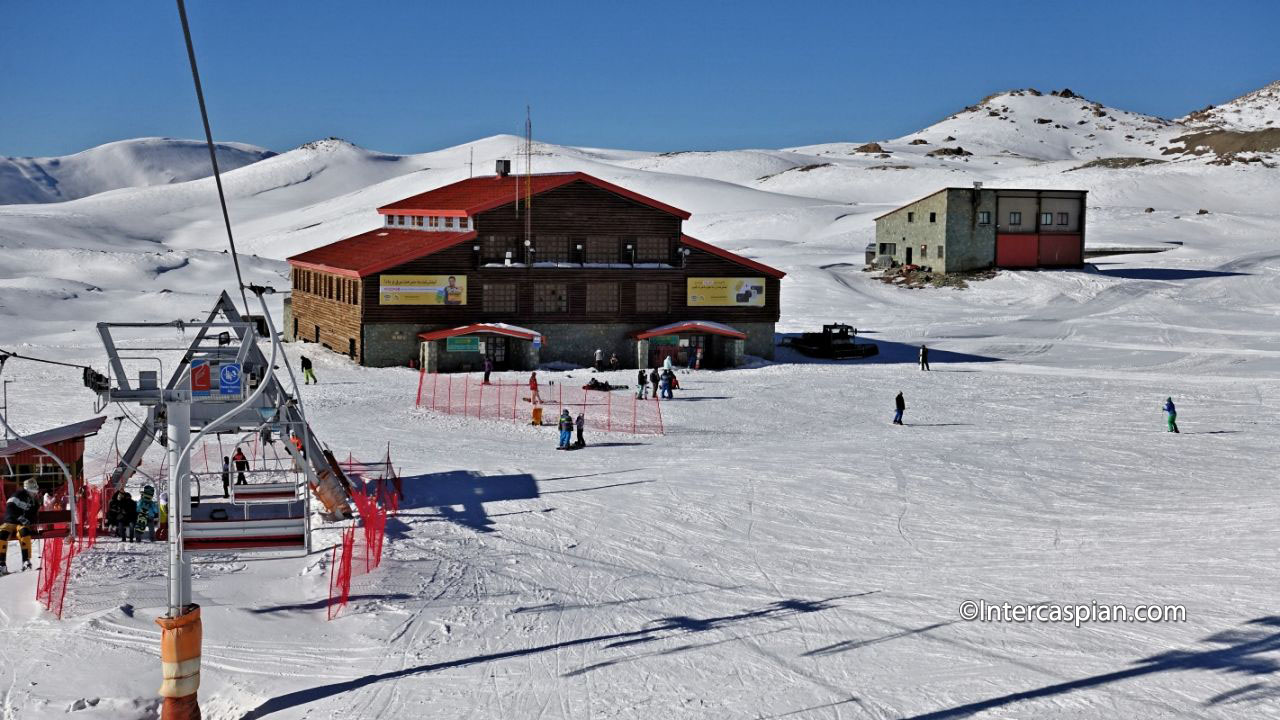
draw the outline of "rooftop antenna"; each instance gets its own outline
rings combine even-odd
[[[531,107],[526,105],[525,140],[524,152],[525,156],[525,236],[526,247],[530,246],[532,239],[531,206],[532,196],[532,142],[531,119]]]

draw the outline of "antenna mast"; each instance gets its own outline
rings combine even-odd
[[[525,181],[525,243],[532,243],[531,203],[532,199],[532,142],[531,119],[531,107],[526,105],[525,142],[524,152],[526,164]]]

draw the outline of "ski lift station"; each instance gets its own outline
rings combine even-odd
[[[65,485],[64,472],[44,451],[31,447],[32,444],[43,447],[64,463],[68,467],[77,486],[84,481],[84,457],[85,439],[98,433],[107,418],[100,416],[91,419],[28,435],[25,442],[15,439],[0,445],[0,497],[7,497],[15,493],[26,478],[34,478],[40,483],[42,492],[53,492]]]
[[[733,367],[746,355],[772,358],[783,272],[683,234],[682,225],[690,213],[581,172],[510,175],[508,161],[499,161],[496,175],[468,179],[377,208],[383,220],[379,228],[291,257],[293,294],[286,307],[285,332],[288,339],[318,343],[368,366],[418,365],[429,372],[480,370],[487,356],[497,370],[520,370],[555,361],[585,364],[599,348],[607,358],[616,353],[623,367],[650,367],[669,358],[681,364],[701,350],[704,367]]]

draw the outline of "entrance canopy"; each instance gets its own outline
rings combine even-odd
[[[683,334],[710,334],[745,340],[748,335],[736,329],[724,324],[710,321],[696,320],[690,320],[673,323],[653,328],[633,335],[638,341],[660,336]]]
[[[501,335],[527,341],[541,340],[543,336],[538,332],[525,328],[504,323],[477,323],[450,329],[419,333],[418,338],[423,341],[429,341],[445,339],[458,336],[482,333]]]

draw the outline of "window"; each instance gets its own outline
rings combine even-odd
[[[935,249],[936,257],[941,260],[944,256],[944,246],[938,245]]]
[[[908,212],[907,215],[907,221],[910,223],[914,222],[914,212]]]
[[[665,313],[669,311],[669,284],[663,283],[649,282],[649,283],[636,283],[636,311],[643,313]]]
[[[515,247],[515,237],[511,235],[488,235],[484,237],[482,249],[484,261],[503,263],[506,257],[506,253],[514,251]],[[513,260],[517,259],[513,253]]]
[[[929,215],[929,222],[932,223],[936,223],[936,212],[930,212]]]
[[[978,211],[978,225],[989,225],[991,221],[991,215],[990,211]]]
[[[586,238],[585,247],[585,263],[618,263],[618,242],[616,237],[608,236],[594,236]]]
[[[928,257],[927,252],[927,245],[923,243],[920,247],[920,258],[923,259]]]
[[[563,313],[568,311],[567,285],[561,283],[534,284],[534,313]]]
[[[587,287],[586,308],[587,313],[603,313],[616,314],[619,309],[619,295],[617,283],[589,283]]]
[[[1040,215],[1040,224],[1044,226],[1053,225],[1053,214],[1049,212],[1042,212]]]
[[[1015,211],[1009,212],[1009,223],[1011,226],[1016,225],[1021,225],[1022,216],[1021,212]]]
[[[430,216],[428,219],[428,228],[439,228],[440,224],[440,216]]]
[[[568,236],[549,235],[545,236],[540,235],[535,238],[536,255],[538,261],[564,263],[571,262]]]
[[[467,229],[468,225],[468,218],[464,217],[460,217],[458,220],[458,225],[459,229]]]
[[[1069,224],[1069,213],[1065,212],[1058,212],[1057,215],[1057,224],[1065,226]]]
[[[886,255],[891,256],[896,255],[896,243],[880,243],[880,255]]]
[[[509,283],[505,284],[483,284],[482,307],[485,312],[494,312],[515,313],[518,309],[518,285]]]
[[[635,262],[640,263],[665,263],[670,261],[670,246],[669,239],[665,237],[648,237],[642,236],[635,239]]]
[[[444,227],[447,229],[453,229],[454,219],[451,215],[444,218]]]
[[[413,219],[413,225],[420,228],[424,226],[424,218],[421,216],[414,216]]]

